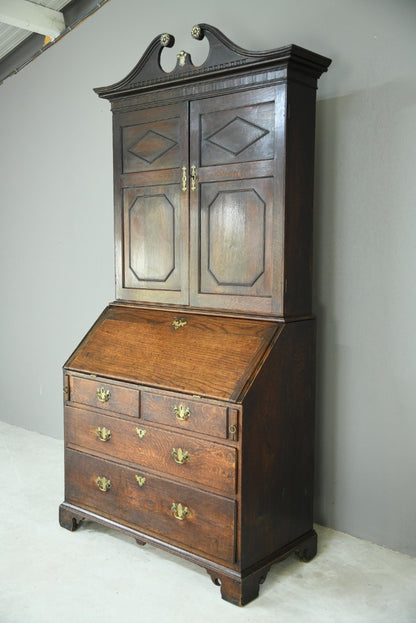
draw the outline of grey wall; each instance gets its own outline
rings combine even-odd
[[[58,44],[0,87],[0,131],[1,159],[0,186],[1,356],[0,417],[8,422],[57,437],[62,436],[61,365],[106,304],[113,299],[111,119],[108,103],[97,98],[91,88],[116,82],[132,68],[154,35],[168,30],[178,41],[167,63],[183,48],[193,53],[195,63],[204,60],[188,33],[194,22],[210,22],[243,47],[262,50],[293,42],[333,58],[333,65],[320,82],[317,124],[315,307],[319,320],[318,366],[316,519],[323,524],[416,555],[416,512],[415,479],[416,291],[414,273],[416,262],[416,4],[409,0],[257,0],[249,5],[238,0],[201,2],[162,0],[149,4],[135,0],[113,0]]]

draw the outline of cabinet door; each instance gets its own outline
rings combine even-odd
[[[276,191],[276,167],[283,165],[276,160],[277,146],[282,137],[276,114],[277,93],[274,87],[191,102],[190,113],[190,166],[194,165],[197,178],[194,190],[190,192],[191,210],[191,276],[190,297],[191,305],[267,313],[272,311],[272,296],[282,285],[272,276],[281,274],[281,248],[278,237],[283,233],[282,214],[282,203]]]
[[[165,303],[188,303],[188,192],[182,189],[182,166],[187,165],[187,103],[155,108],[122,113],[114,119],[115,154],[116,274],[117,298]]]

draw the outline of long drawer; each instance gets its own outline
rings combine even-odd
[[[211,487],[223,493],[233,495],[236,488],[236,449],[222,444],[196,438],[188,435],[155,428],[139,420],[134,422],[70,406],[65,406],[65,436],[67,445],[80,447],[130,462],[192,482]]]
[[[172,542],[200,553],[209,555],[228,562],[233,562],[235,554],[235,502],[219,496],[194,490],[189,487],[165,481],[138,468],[137,470],[79,452],[67,449],[65,462],[66,498],[68,502],[128,525],[168,542]]]

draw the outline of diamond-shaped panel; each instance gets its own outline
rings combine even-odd
[[[139,140],[130,147],[128,151],[149,164],[151,164],[174,147],[177,143],[169,138],[162,135],[149,129]]]
[[[219,147],[231,153],[236,156],[269,133],[269,131],[243,119],[237,115],[235,118],[209,136],[206,140]]]

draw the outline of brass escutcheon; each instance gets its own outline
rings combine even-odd
[[[180,503],[177,504],[173,502],[171,508],[171,510],[175,518],[181,521],[182,521],[187,517],[189,517],[189,512],[188,507],[184,506]]]
[[[179,421],[186,421],[191,415],[191,413],[189,407],[185,407],[183,404],[179,404],[179,406],[175,405],[173,408],[173,411],[176,417]]]
[[[140,429],[136,427],[136,432],[139,438],[142,439],[146,433],[146,430],[142,429]]]
[[[136,480],[139,486],[142,488],[146,481],[146,478],[138,475],[135,475]]]
[[[183,451],[180,447],[177,451],[174,447],[171,453],[176,463],[181,464],[181,465],[185,463],[189,460],[189,454],[187,451]]]
[[[111,481],[104,476],[102,477],[98,477],[96,480],[98,487],[102,492],[107,492],[111,487]]]
[[[172,325],[174,328],[176,330],[183,327],[187,324],[187,321],[183,319],[174,319],[172,323]]]
[[[101,388],[97,388],[97,392],[96,392],[98,400],[103,403],[108,402],[110,398],[111,394],[110,390],[107,390],[103,387],[99,387]]]
[[[97,427],[96,433],[99,439],[103,442],[104,442],[108,441],[111,437],[111,430],[107,429],[104,426],[103,428],[99,427],[98,429]]]

